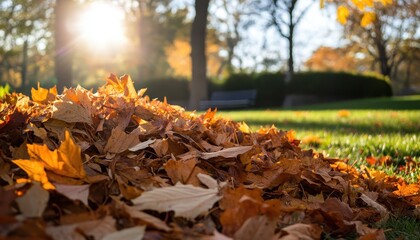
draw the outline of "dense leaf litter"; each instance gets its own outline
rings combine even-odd
[[[9,94],[1,101],[0,114],[0,197],[0,238],[79,239],[307,239],[336,238],[352,236],[362,239],[385,239],[384,229],[376,228],[390,217],[405,215],[419,218],[420,184],[407,184],[403,180],[372,169],[356,169],[343,160],[328,158],[311,150],[302,150],[292,131],[284,131],[271,127],[253,131],[244,123],[234,122],[217,116],[215,109],[199,115],[179,107],[144,96],[145,90],[136,91],[130,78],[111,75],[104,86],[94,93],[81,87],[66,89],[59,96],[56,89],[32,89],[31,98],[20,94]]]

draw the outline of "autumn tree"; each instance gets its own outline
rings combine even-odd
[[[9,83],[19,91],[25,91],[29,86],[30,80],[35,78],[49,63],[44,61],[48,59],[49,49],[52,46],[49,28],[51,24],[51,11],[47,11],[52,8],[53,1],[21,0],[13,0],[9,1],[0,1],[0,38],[0,81]]]
[[[192,72],[192,79],[190,87],[190,92],[189,107],[192,109],[198,109],[200,100],[207,100],[207,90],[208,86],[207,77],[206,57],[205,50],[208,9],[210,0],[195,0],[195,16],[192,24],[191,33],[191,50]]]
[[[316,50],[314,52],[310,58],[305,62],[305,66],[310,70],[315,71],[351,71],[357,68],[355,56],[355,52],[351,51],[351,47],[334,48],[330,47],[321,46]]]
[[[288,69],[288,77],[285,79],[290,81],[292,76],[294,72],[294,46],[295,32],[298,25],[303,18],[305,14],[311,6],[313,2],[305,3],[308,5],[300,6],[298,5],[304,1],[294,0],[258,0],[258,8],[262,10],[264,14],[268,16],[267,26],[272,27],[278,32],[280,36],[286,40],[288,44],[288,59],[287,63]]]
[[[234,72],[233,59],[237,60],[241,66],[242,60],[239,56],[238,58],[236,51],[238,45],[244,38],[242,30],[246,30],[250,26],[254,24],[255,20],[251,18],[251,0],[236,0],[232,1],[228,0],[219,0],[213,2],[213,6],[211,22],[215,29],[217,29],[219,37],[222,42],[222,48],[226,51],[227,55],[221,67],[220,71],[226,70],[226,73],[230,74]]]
[[[357,44],[366,49],[373,58],[381,74],[388,76],[393,80],[397,80],[398,76],[396,75],[399,64],[402,60],[403,55],[403,46],[415,44],[418,32],[419,6],[417,0],[396,0],[386,6],[379,2],[375,2],[367,11],[365,6],[360,6],[349,4],[344,5],[349,11],[349,15],[345,18],[344,31],[345,37],[355,44]]]
[[[178,36],[172,43],[168,44],[165,48],[166,60],[171,68],[171,74],[177,77],[181,77],[191,79],[192,75],[191,50],[190,37],[187,38],[183,36]],[[209,27],[206,34],[206,47],[207,75],[210,77],[219,77],[224,63],[226,63],[226,59],[220,56],[220,50],[224,48],[224,43],[219,38],[217,30]],[[190,36],[190,32],[188,31],[188,32]]]

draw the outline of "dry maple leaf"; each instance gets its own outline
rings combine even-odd
[[[177,161],[173,160],[172,159],[167,162],[164,167],[167,174],[171,179],[172,183],[177,184],[175,183],[180,182],[184,184],[190,184],[194,186],[200,186],[200,182],[197,176],[199,173],[206,174],[207,174],[207,172],[196,165],[197,165],[197,160],[193,158],[188,160],[183,161],[181,160]]]
[[[132,132],[128,134],[119,128],[114,128],[112,131],[107,143],[104,148],[104,152],[115,153],[120,153],[134,146],[138,145],[139,141],[139,135],[138,131],[132,131]]]
[[[74,103],[70,101],[56,101],[53,106],[51,119],[52,118],[57,119],[69,123],[75,123],[79,122],[83,123],[92,124],[92,119],[90,114],[91,114],[89,110],[78,104]]]
[[[13,162],[27,172],[31,179],[37,181],[44,183],[49,182],[45,174],[44,168],[57,174],[66,177],[82,179],[86,177],[81,157],[81,148],[76,144],[74,142],[70,135],[70,133],[67,129],[65,132],[65,138],[58,149],[51,151],[46,145],[30,144],[27,145],[30,160],[14,160]]]
[[[232,158],[244,153],[252,149],[254,147],[250,146],[240,146],[236,147],[228,148],[215,152],[209,152],[211,153],[204,152],[200,153],[200,158],[205,159],[209,159],[217,157]]]
[[[33,88],[31,90],[32,99],[34,102],[41,103],[46,103],[55,99],[58,93],[57,94],[57,90],[56,86],[53,87],[49,89],[45,89],[41,87],[40,86],[39,81],[38,83],[38,88],[37,90]]]
[[[137,94],[130,76],[126,75],[125,75],[120,78],[113,74],[109,74],[111,75],[107,78],[107,83],[102,87],[98,90],[101,92],[108,94],[124,94],[122,95],[130,98],[134,98],[137,97]]]
[[[134,208],[141,210],[147,209],[154,210],[161,212],[174,211],[176,216],[184,217],[188,219],[193,219],[206,212],[218,201],[223,197],[219,195],[219,191],[217,188],[207,189],[190,185],[186,185],[178,183],[174,186],[160,188],[145,192],[139,197],[133,200]]]
[[[44,167],[44,163],[36,160],[31,160],[20,159],[16,160],[12,160],[12,162],[19,166],[22,169],[26,172],[31,180],[36,181],[41,183],[44,189],[53,189],[55,188],[49,181],[46,173]]]
[[[397,185],[398,189],[397,191],[392,192],[398,196],[409,196],[416,195],[420,194],[420,184],[407,184],[403,183]]]

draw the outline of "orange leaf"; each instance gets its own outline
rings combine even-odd
[[[38,88],[37,90],[33,88],[31,90],[32,100],[38,103],[46,103],[54,100],[57,94],[57,90],[55,85],[53,88],[47,89],[42,88],[38,82]]]
[[[12,160],[12,162],[19,166],[22,169],[26,172],[31,180],[36,181],[42,183],[44,189],[52,189],[56,188],[48,181],[47,175],[45,171],[43,162],[32,160],[18,159],[20,160]]]
[[[350,116],[350,111],[345,109],[338,111],[337,116],[338,114],[338,117],[342,118],[346,118]]]
[[[416,184],[408,184],[408,185],[403,182],[400,186],[400,184],[396,187],[398,187],[398,190],[394,191],[393,193],[397,195],[402,197],[407,196],[415,195],[420,193],[420,185]]]
[[[373,156],[369,156],[366,158],[366,162],[370,165],[375,165],[377,163],[377,159]]]
[[[27,145],[29,154],[31,159],[42,162],[47,170],[49,170],[59,175],[74,178],[84,178],[86,174],[83,168],[81,156],[81,150],[79,146],[75,144],[70,135],[70,133],[67,129],[65,132],[65,138],[58,149],[50,151],[46,145],[30,144]]]
[[[124,96],[128,97],[133,98],[137,97],[137,95],[133,82],[130,77],[131,76],[125,75],[120,78],[113,74],[109,74],[111,75],[108,77],[106,85],[99,90],[101,90],[108,94],[119,94],[123,93]]]

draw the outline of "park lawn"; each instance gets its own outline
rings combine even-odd
[[[357,167],[372,166],[366,160],[374,161],[373,157],[379,162],[381,157],[387,157],[387,164],[374,164],[376,168],[383,170],[390,174],[396,174],[403,177],[409,181],[417,181],[420,176],[420,168],[411,169],[411,171],[407,171],[406,165],[413,161],[420,162],[420,120],[420,111],[378,110],[319,110],[313,111],[307,110],[303,111],[281,110],[251,110],[249,111],[221,111],[220,115],[236,121],[242,121],[246,123],[255,131],[260,127],[267,127],[273,125],[282,130],[292,130],[296,132],[297,139],[301,140],[301,148],[311,148],[329,157],[335,157],[348,160]]]
[[[420,162],[420,109],[417,109],[413,105],[409,105],[409,110],[397,110],[401,109],[407,109],[404,100],[419,101],[417,108],[420,107],[420,96],[403,98],[383,99],[377,101],[370,99],[366,101],[358,100],[362,110],[357,110],[357,104],[350,104],[354,109],[341,109],[339,104],[329,104],[333,110],[315,110],[328,108],[328,104],[320,105],[314,105],[313,110],[308,106],[302,107],[298,110],[254,110],[232,111],[220,111],[219,114],[230,119],[247,123],[254,130],[263,127],[268,127],[272,125],[283,130],[292,130],[296,132],[296,138],[301,140],[301,148],[310,148],[322,153],[326,156],[347,159],[358,168],[373,167],[391,174],[400,176],[413,183],[420,180],[420,164],[414,165]],[[420,222],[410,218],[392,218],[381,226],[386,229],[386,234],[389,239],[395,239],[399,237],[403,239],[420,239]],[[377,110],[369,109],[372,103],[379,109],[385,109],[387,104],[392,110]],[[350,106],[346,103],[341,106]],[[378,104],[381,100],[383,104]]]

